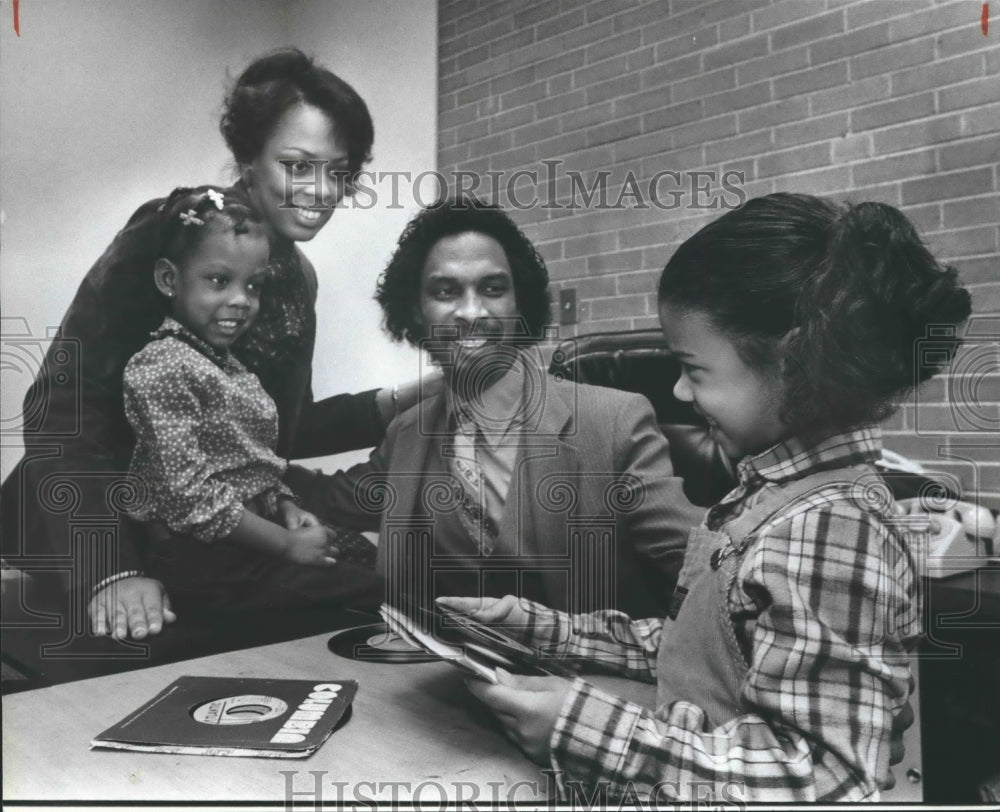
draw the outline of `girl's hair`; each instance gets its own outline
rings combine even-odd
[[[160,244],[159,257],[168,259],[181,266],[201,243],[207,233],[219,227],[240,235],[254,232],[266,235],[265,227],[247,199],[232,189],[223,190],[212,186],[202,186],[197,188],[183,187],[175,188],[159,209],[160,225]]]
[[[219,128],[238,165],[248,164],[258,157],[285,112],[298,103],[305,103],[323,110],[333,123],[337,137],[344,145],[348,154],[348,191],[352,194],[360,168],[370,160],[374,134],[373,123],[365,102],[350,85],[296,48],[288,48],[275,51],[256,60],[245,69],[226,96]]]
[[[705,226],[681,245],[665,267],[659,283],[659,301],[708,314],[715,326],[733,339],[744,361],[757,368],[780,367],[785,386],[782,419],[791,429],[801,434],[846,429],[877,422],[894,412],[903,394],[946,367],[961,341],[956,328],[970,315],[971,302],[953,267],[937,263],[910,222],[897,208],[874,201],[842,206],[817,197],[781,192],[752,200]],[[785,343],[785,352],[778,358],[778,340],[791,332]],[[944,326],[949,329],[930,331],[930,326]]]
[[[426,336],[426,329],[416,317],[416,309],[420,300],[424,264],[432,248],[443,238],[467,232],[475,232],[493,238],[502,248],[510,266],[516,302],[527,333],[526,341],[539,340],[551,318],[548,273],[543,259],[530,241],[502,209],[471,196],[441,200],[423,209],[407,225],[398,240],[397,248],[379,280],[375,298],[383,309],[385,331],[396,341],[407,341],[415,346]]]

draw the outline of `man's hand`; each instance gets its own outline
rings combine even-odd
[[[512,675],[498,667],[497,672],[499,684],[495,685],[479,679],[466,680],[469,690],[496,714],[508,736],[535,762],[546,765],[549,761],[551,736],[561,708],[571,687],[571,682],[557,677],[533,677]]]
[[[116,581],[103,588],[90,600],[89,611],[93,632],[97,637],[109,634],[117,639],[124,639],[129,636],[140,641],[148,635],[156,635],[161,631],[164,623],[173,623],[177,619],[170,606],[170,600],[161,582],[151,578],[136,576]]]

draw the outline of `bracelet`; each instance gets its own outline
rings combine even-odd
[[[398,384],[394,384],[391,391],[391,396],[393,407],[393,418],[397,417],[399,413],[399,399]]]
[[[145,573],[140,570],[130,570],[115,574],[104,579],[92,588],[91,593],[91,597],[95,596],[96,594],[115,582],[132,577],[144,577]]]

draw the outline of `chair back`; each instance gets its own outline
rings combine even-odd
[[[673,389],[680,374],[680,363],[668,354],[662,333],[656,329],[635,331],[595,333],[561,341],[553,354],[549,372],[577,382],[609,387],[644,395],[651,402],[661,429],[669,443],[671,458],[676,474],[683,479],[685,493],[694,504],[708,508],[735,486],[735,472],[729,460],[711,436],[707,422],[692,407],[674,396]]]

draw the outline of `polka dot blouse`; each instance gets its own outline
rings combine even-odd
[[[147,484],[147,498],[131,515],[140,521],[162,521],[172,530],[207,542],[227,536],[240,523],[245,503],[253,500],[256,513],[271,514],[279,493],[291,494],[281,481],[287,463],[273,452],[278,436],[278,411],[256,376],[228,352],[219,353],[169,316],[153,335],[153,340],[131,358],[124,371],[125,412],[137,437],[130,470]]]

